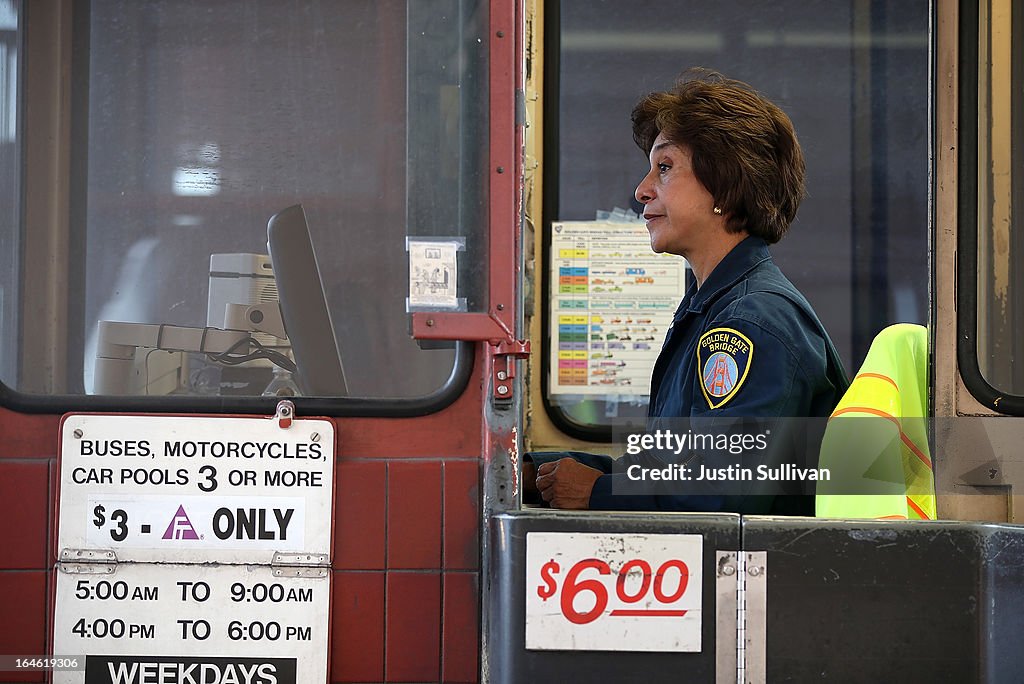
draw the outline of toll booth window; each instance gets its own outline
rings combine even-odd
[[[266,396],[273,393],[408,399],[430,395],[448,382],[457,355],[452,346],[426,350],[410,338],[410,298],[420,280],[439,283],[444,299],[419,305],[471,311],[485,309],[487,94],[487,11],[483,0],[340,2],[233,0],[214,2],[103,0],[74,4],[68,43],[48,51],[44,23],[59,21],[26,2],[28,30],[18,33],[18,2],[0,0],[0,193],[13,201],[0,201],[0,379],[10,390],[37,395]],[[301,204],[327,311],[304,294],[285,312],[285,289],[298,287],[276,271],[267,235],[270,217]],[[347,388],[307,391],[287,363],[302,365],[288,336],[302,334],[302,319],[329,315]],[[11,121],[21,102],[40,103],[47,88],[70,107],[50,130],[66,137],[50,152],[34,148],[36,120]],[[447,250],[438,273],[411,274],[412,246],[425,244]],[[62,60],[17,90],[19,35],[25,40],[29,70],[56,55]],[[29,159],[48,156],[59,162],[28,164],[19,173],[17,129]],[[35,188],[19,218],[21,180]],[[56,219],[32,210],[33,202],[58,206]],[[58,180],[51,190],[46,184],[46,168]],[[59,234],[52,250],[41,236]]]
[[[1024,340],[1020,333],[1024,326],[1024,227],[1021,216],[1024,199],[1024,95],[1020,86],[1021,77],[1018,67],[1024,63],[1024,48],[1010,37],[1024,32],[1024,8],[1008,0],[994,0],[980,4],[982,33],[980,42],[978,103],[981,120],[990,124],[979,126],[978,154],[977,311],[977,358],[982,377],[998,394],[1024,396]]]
[[[19,27],[20,17],[19,6],[11,0],[0,0],[0,226],[14,226],[19,224],[20,179],[19,174],[20,160],[17,131],[19,123],[17,98],[19,66]],[[18,291],[17,284],[10,276],[15,270],[19,244],[16,233],[0,227],[0,350],[16,348],[16,332]],[[14,377],[15,361],[13,357],[0,351],[0,378]]]
[[[807,194],[789,234],[771,250],[782,270],[810,300],[836,344],[848,369],[857,369],[877,331],[894,322],[926,323],[928,315],[929,2],[766,2],[735,0],[715,3],[657,0],[638,13],[628,4],[567,0],[550,4],[547,26],[557,26],[558,66],[545,73],[546,98],[556,104],[546,109],[545,128],[556,128],[544,148],[548,301],[545,361],[549,415],[565,430],[583,438],[601,435],[614,418],[646,415],[649,375],[666,330],[664,308],[670,317],[684,292],[687,275],[659,265],[645,245],[645,231],[633,193],[648,163],[631,139],[631,107],[647,92],[667,89],[687,67],[705,67],[751,84],[790,114],[807,160]],[[588,249],[601,234],[630,242],[610,251]],[[674,290],[668,298],[651,297],[661,276],[672,278]],[[633,263],[599,263],[604,256],[636,249]],[[570,298],[558,288],[577,287]]]

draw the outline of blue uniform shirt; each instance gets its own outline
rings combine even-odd
[[[849,385],[839,355],[809,303],[773,262],[765,241],[751,235],[738,244],[716,267],[700,288],[691,285],[677,310],[652,374],[649,418],[752,417],[828,417]],[[574,452],[547,452],[530,454],[537,465],[569,455],[606,473],[597,480],[590,498],[590,508],[612,510],[691,510],[710,511],[733,510],[737,505],[720,496],[612,495],[613,478],[610,457]],[[772,512],[770,508],[745,512]]]

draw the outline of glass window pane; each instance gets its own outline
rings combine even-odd
[[[1024,251],[1024,229],[1015,207],[1024,206],[1024,174],[1019,173],[1024,160],[1024,96],[1019,69],[1024,62],[1024,48],[1012,41],[1011,36],[1024,30],[1024,9],[1010,0],[993,0],[982,4],[981,26],[983,33],[980,46],[979,103],[981,121],[990,123],[990,127],[979,126],[980,135],[978,157],[979,168],[978,265],[978,361],[984,379],[999,391],[1014,395],[1024,395],[1024,340],[1020,333],[1024,326],[1024,267],[1021,256]]]
[[[856,2],[789,0],[767,3],[754,0],[730,0],[716,3],[653,0],[640,13],[627,3],[561,1],[558,149],[545,152],[558,155],[558,214],[550,220],[594,220],[598,212],[639,207],[633,199],[634,188],[646,170],[647,161],[633,143],[629,117],[634,102],[649,91],[666,89],[687,68],[700,65],[747,82],[781,106],[792,118],[806,158],[808,194],[788,235],[771,250],[782,270],[810,300],[839,349],[849,372],[855,371],[877,331],[895,322],[925,323],[928,315],[928,159],[929,3],[924,0]],[[569,396],[559,405],[580,423],[599,423],[609,416],[644,414],[647,408],[623,403],[585,401]]]
[[[466,150],[486,150],[486,6],[478,1],[337,3],[302,0],[147,1],[93,0],[75,24],[76,53],[89,57],[75,64],[74,99],[85,107],[75,113],[72,168],[85,171],[72,179],[71,242],[80,246],[70,272],[67,391],[93,392],[99,321],[226,327],[232,323],[224,304],[252,304],[277,297],[267,280],[247,276],[265,267],[268,218],[292,204],[304,205],[351,396],[410,397],[432,393],[447,381],[455,355],[451,349],[421,350],[409,334],[407,235],[460,238],[458,290],[470,309],[484,307],[486,196],[480,165],[486,157]],[[137,377],[132,392],[259,395],[276,376],[264,360],[233,367],[193,353],[183,373],[174,354],[148,353],[135,359]],[[271,347],[282,342],[263,334],[256,339]]]
[[[20,167],[18,106],[19,100],[19,3],[12,0],[0,0],[0,225],[11,227],[7,229],[0,228],[0,349],[16,349],[17,331],[18,287],[16,258],[19,251],[18,233],[14,228],[20,224],[19,200],[20,194],[20,179],[18,171]],[[17,359],[14,355],[0,352],[0,379],[14,377]]]

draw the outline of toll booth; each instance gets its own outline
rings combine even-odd
[[[488,627],[483,660],[491,682],[798,682],[821,681],[866,682],[1014,682],[1024,671],[1024,651],[1018,647],[1024,621],[1024,529],[1014,525],[952,522],[826,520],[721,514],[575,513],[527,510],[493,516],[489,532],[493,583],[485,610]],[[672,537],[693,538],[700,543],[685,552],[698,559],[686,580],[674,570],[690,564],[686,557],[670,569],[660,542]],[[691,620],[691,633],[676,637],[670,624]],[[594,547],[576,550],[579,539],[598,540]],[[562,555],[550,553],[549,540],[560,540]],[[615,622],[630,620],[635,625],[624,631]]]

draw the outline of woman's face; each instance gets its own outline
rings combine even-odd
[[[655,141],[650,154],[650,170],[637,187],[635,193],[636,199],[644,205],[643,215],[647,225],[653,250],[689,257],[719,235],[724,224],[723,217],[714,213],[714,198],[694,175],[689,147],[670,144],[661,133]]]

